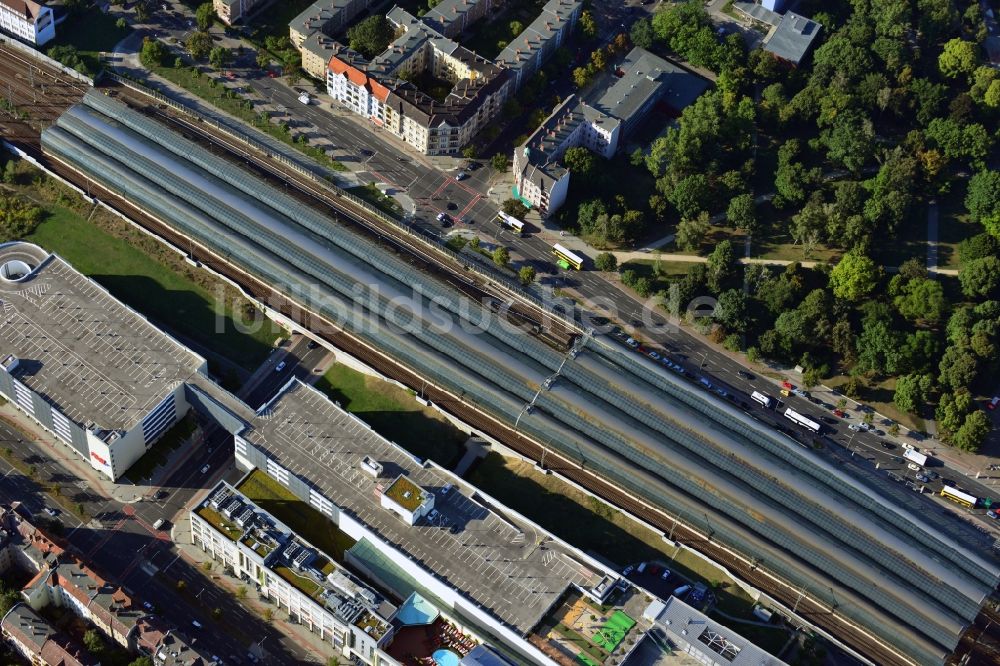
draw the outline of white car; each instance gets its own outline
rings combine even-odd
[[[153,605],[149,602],[144,600],[143,604],[144,608],[149,611],[153,611]]]
[[[209,464],[205,464],[200,470],[202,474],[206,474],[210,470],[210,466]]]
[[[912,471],[918,472],[922,469],[921,466],[916,463],[912,462],[911,462],[906,466]]]
[[[281,361],[275,368],[275,372],[280,372],[285,369],[286,365],[287,365],[285,361]]]

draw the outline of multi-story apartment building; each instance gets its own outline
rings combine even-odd
[[[213,8],[217,16],[227,25],[233,25],[246,19],[252,13],[261,6],[272,0],[213,0]]]
[[[488,15],[497,11],[505,4],[505,0],[442,0],[423,16],[423,20],[432,28],[447,37],[452,38],[456,37],[474,22]]]
[[[513,91],[517,91],[532,75],[540,69],[569,36],[582,12],[583,4],[580,0],[549,0],[538,17],[500,53],[496,60],[497,63],[512,72],[512,81]]]
[[[321,80],[325,80],[327,67],[331,57],[342,47],[331,37],[337,32],[342,30],[361,12],[373,4],[373,0],[317,0],[289,23],[289,35],[292,43],[302,54],[302,69],[309,75]]]
[[[367,118],[374,124],[387,130],[424,154],[454,154],[499,113],[507,94],[508,73],[432,29],[425,23],[397,6],[386,16],[400,34],[382,54],[369,61],[347,48],[337,45],[328,65],[327,80],[328,93],[348,109]],[[453,85],[445,98],[435,98],[409,82],[425,74]]]
[[[55,21],[52,9],[42,4],[29,0],[0,0],[0,30],[28,43],[40,46],[55,38]]]

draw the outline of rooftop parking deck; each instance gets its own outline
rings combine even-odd
[[[130,430],[178,385],[204,369],[206,361],[178,343],[59,258],[31,244],[18,242],[0,245],[0,342],[7,369],[21,382],[57,406],[69,418],[82,425],[90,423],[107,430]]]
[[[384,539],[515,629],[527,633],[572,583],[589,588],[598,584],[604,575],[544,533],[509,512],[502,513],[487,508],[489,501],[438,468],[422,466],[403,450],[389,442],[310,387],[294,382],[268,406],[241,437],[301,478],[309,480],[328,499],[379,534]],[[380,506],[379,496],[400,473],[435,496],[435,512],[411,527]],[[385,466],[381,477],[375,478],[361,467],[366,455]]]

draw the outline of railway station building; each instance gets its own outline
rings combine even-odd
[[[207,363],[202,357],[189,350],[57,256],[27,242],[0,244],[0,377],[0,393],[108,479],[116,480],[189,410],[185,383],[197,376],[206,377]]]

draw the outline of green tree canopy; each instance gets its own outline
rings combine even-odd
[[[605,272],[612,272],[617,270],[618,263],[615,255],[609,252],[604,252],[597,255],[594,262],[597,270]]]
[[[347,33],[350,48],[360,53],[369,60],[384,52],[393,39],[395,34],[392,26],[383,14],[374,14],[349,29]]]
[[[943,50],[938,59],[939,69],[943,75],[952,78],[971,74],[979,64],[979,48],[977,44],[958,38],[954,38],[945,43]]]
[[[144,37],[140,55],[140,60],[145,67],[152,68],[162,66],[164,59],[168,53],[164,43],[148,37]]]
[[[720,293],[735,276],[739,263],[732,242],[728,240],[724,240],[717,245],[707,259],[707,285],[710,291],[716,294]]]
[[[963,264],[959,272],[959,279],[963,294],[970,297],[991,297],[997,294],[1000,283],[1000,259],[995,256],[989,256],[973,260]]]
[[[530,265],[526,265],[519,268],[518,276],[520,281],[523,286],[528,286],[534,282],[536,278],[536,269]]]
[[[730,225],[749,233],[753,233],[759,230],[759,223],[756,212],[753,194],[741,194],[732,198],[727,208],[727,219]]]
[[[859,251],[855,250],[845,254],[832,270],[830,274],[830,285],[834,294],[837,298],[852,302],[856,302],[868,296],[876,288],[880,275],[880,269],[871,258]]]
[[[231,50],[222,46],[217,46],[212,48],[209,54],[209,63],[216,69],[223,69],[229,65],[233,59],[233,55]]]
[[[14,196],[0,195],[0,242],[7,242],[12,240],[21,239],[28,235],[36,228],[42,217],[42,209],[27,201]]]
[[[502,268],[507,266],[510,262],[510,254],[506,247],[500,246],[493,250],[492,255],[493,260],[496,265]]]
[[[900,376],[897,381],[893,399],[894,404],[902,410],[909,413],[918,414],[926,403],[933,385],[933,377],[929,375],[912,374]]]
[[[955,446],[962,450],[974,453],[978,451],[992,429],[992,425],[985,413],[980,410],[976,410],[966,416],[964,423],[954,434],[952,440]]]
[[[207,58],[212,49],[212,38],[207,32],[195,31],[188,38],[186,45],[187,50],[194,59],[199,60],[203,60]]]
[[[597,174],[598,165],[596,156],[589,150],[583,147],[573,147],[566,150],[563,157],[563,163],[569,169],[573,176],[582,179],[585,183],[592,182],[592,180]]]
[[[894,297],[894,304],[902,316],[910,320],[935,325],[944,320],[947,315],[949,304],[941,284],[936,280],[928,278],[914,279],[907,281],[902,280],[896,281],[903,276],[896,276],[890,284],[890,292]]]
[[[958,430],[965,421],[965,417],[972,407],[972,398],[967,390],[963,389],[950,393],[943,393],[940,397],[935,413],[935,419],[940,429],[947,433],[953,433]]]
[[[981,221],[985,218],[1000,212],[1000,171],[990,170],[983,170],[978,172],[970,178],[964,203],[974,221]]]

